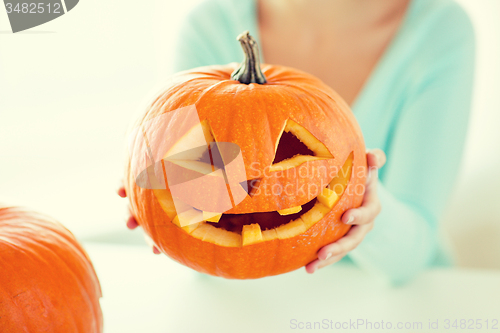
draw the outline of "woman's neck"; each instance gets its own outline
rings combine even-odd
[[[259,0],[259,15],[260,24],[267,25],[271,24],[276,25],[287,24],[287,22],[300,22],[300,26],[308,26],[312,27],[320,25],[326,27],[333,27],[337,30],[362,28],[382,25],[398,17],[406,10],[409,0]]]

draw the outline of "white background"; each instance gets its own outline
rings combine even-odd
[[[170,74],[173,44],[182,18],[200,0],[166,1],[152,1],[84,0],[63,17],[27,31],[12,35],[5,10],[0,9],[0,203],[28,206],[57,218],[82,239],[137,242],[141,232],[130,232],[125,229],[125,202],[114,193],[123,171],[125,133],[130,120],[143,104]],[[477,33],[477,76],[469,136],[461,177],[443,224],[457,250],[461,265],[500,268],[500,129],[500,0],[460,0],[472,17]]]

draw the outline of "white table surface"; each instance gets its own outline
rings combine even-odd
[[[157,256],[144,246],[109,245],[96,243],[84,243],[92,259],[101,283],[103,294],[101,301],[105,322],[105,333],[216,332],[220,333],[322,331],[362,332],[387,331],[368,327],[362,324],[354,328],[338,330],[327,328],[312,330],[305,329],[308,322],[330,323],[369,320],[373,325],[391,322],[393,331],[410,332],[500,332],[500,323],[493,330],[491,326],[492,320],[500,321],[500,271],[486,271],[454,268],[428,271],[404,287],[392,288],[379,279],[349,265],[336,265],[310,275],[301,270],[279,276],[247,281],[229,280],[203,275],[174,262],[163,255]],[[453,328],[445,329],[446,319],[455,320],[481,320],[484,328],[459,330]],[[415,322],[422,322],[422,328],[396,329],[399,322],[403,325]],[[438,321],[438,329],[428,329],[429,321]],[[489,323],[490,329],[485,329],[486,319]],[[299,322],[303,323],[304,329],[299,328]]]

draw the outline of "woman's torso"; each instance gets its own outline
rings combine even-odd
[[[351,105],[384,52],[398,31],[410,0],[374,0],[370,2],[353,0],[299,2],[278,0],[259,0],[257,8],[258,24],[261,46],[261,51],[266,62],[279,64],[299,69],[315,75],[339,93]]]

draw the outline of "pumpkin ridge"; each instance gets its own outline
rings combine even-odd
[[[197,100],[195,104],[200,103],[201,103],[208,93],[226,84],[232,84],[234,83],[230,80],[221,80],[211,85],[206,87],[200,95],[199,95]]]

